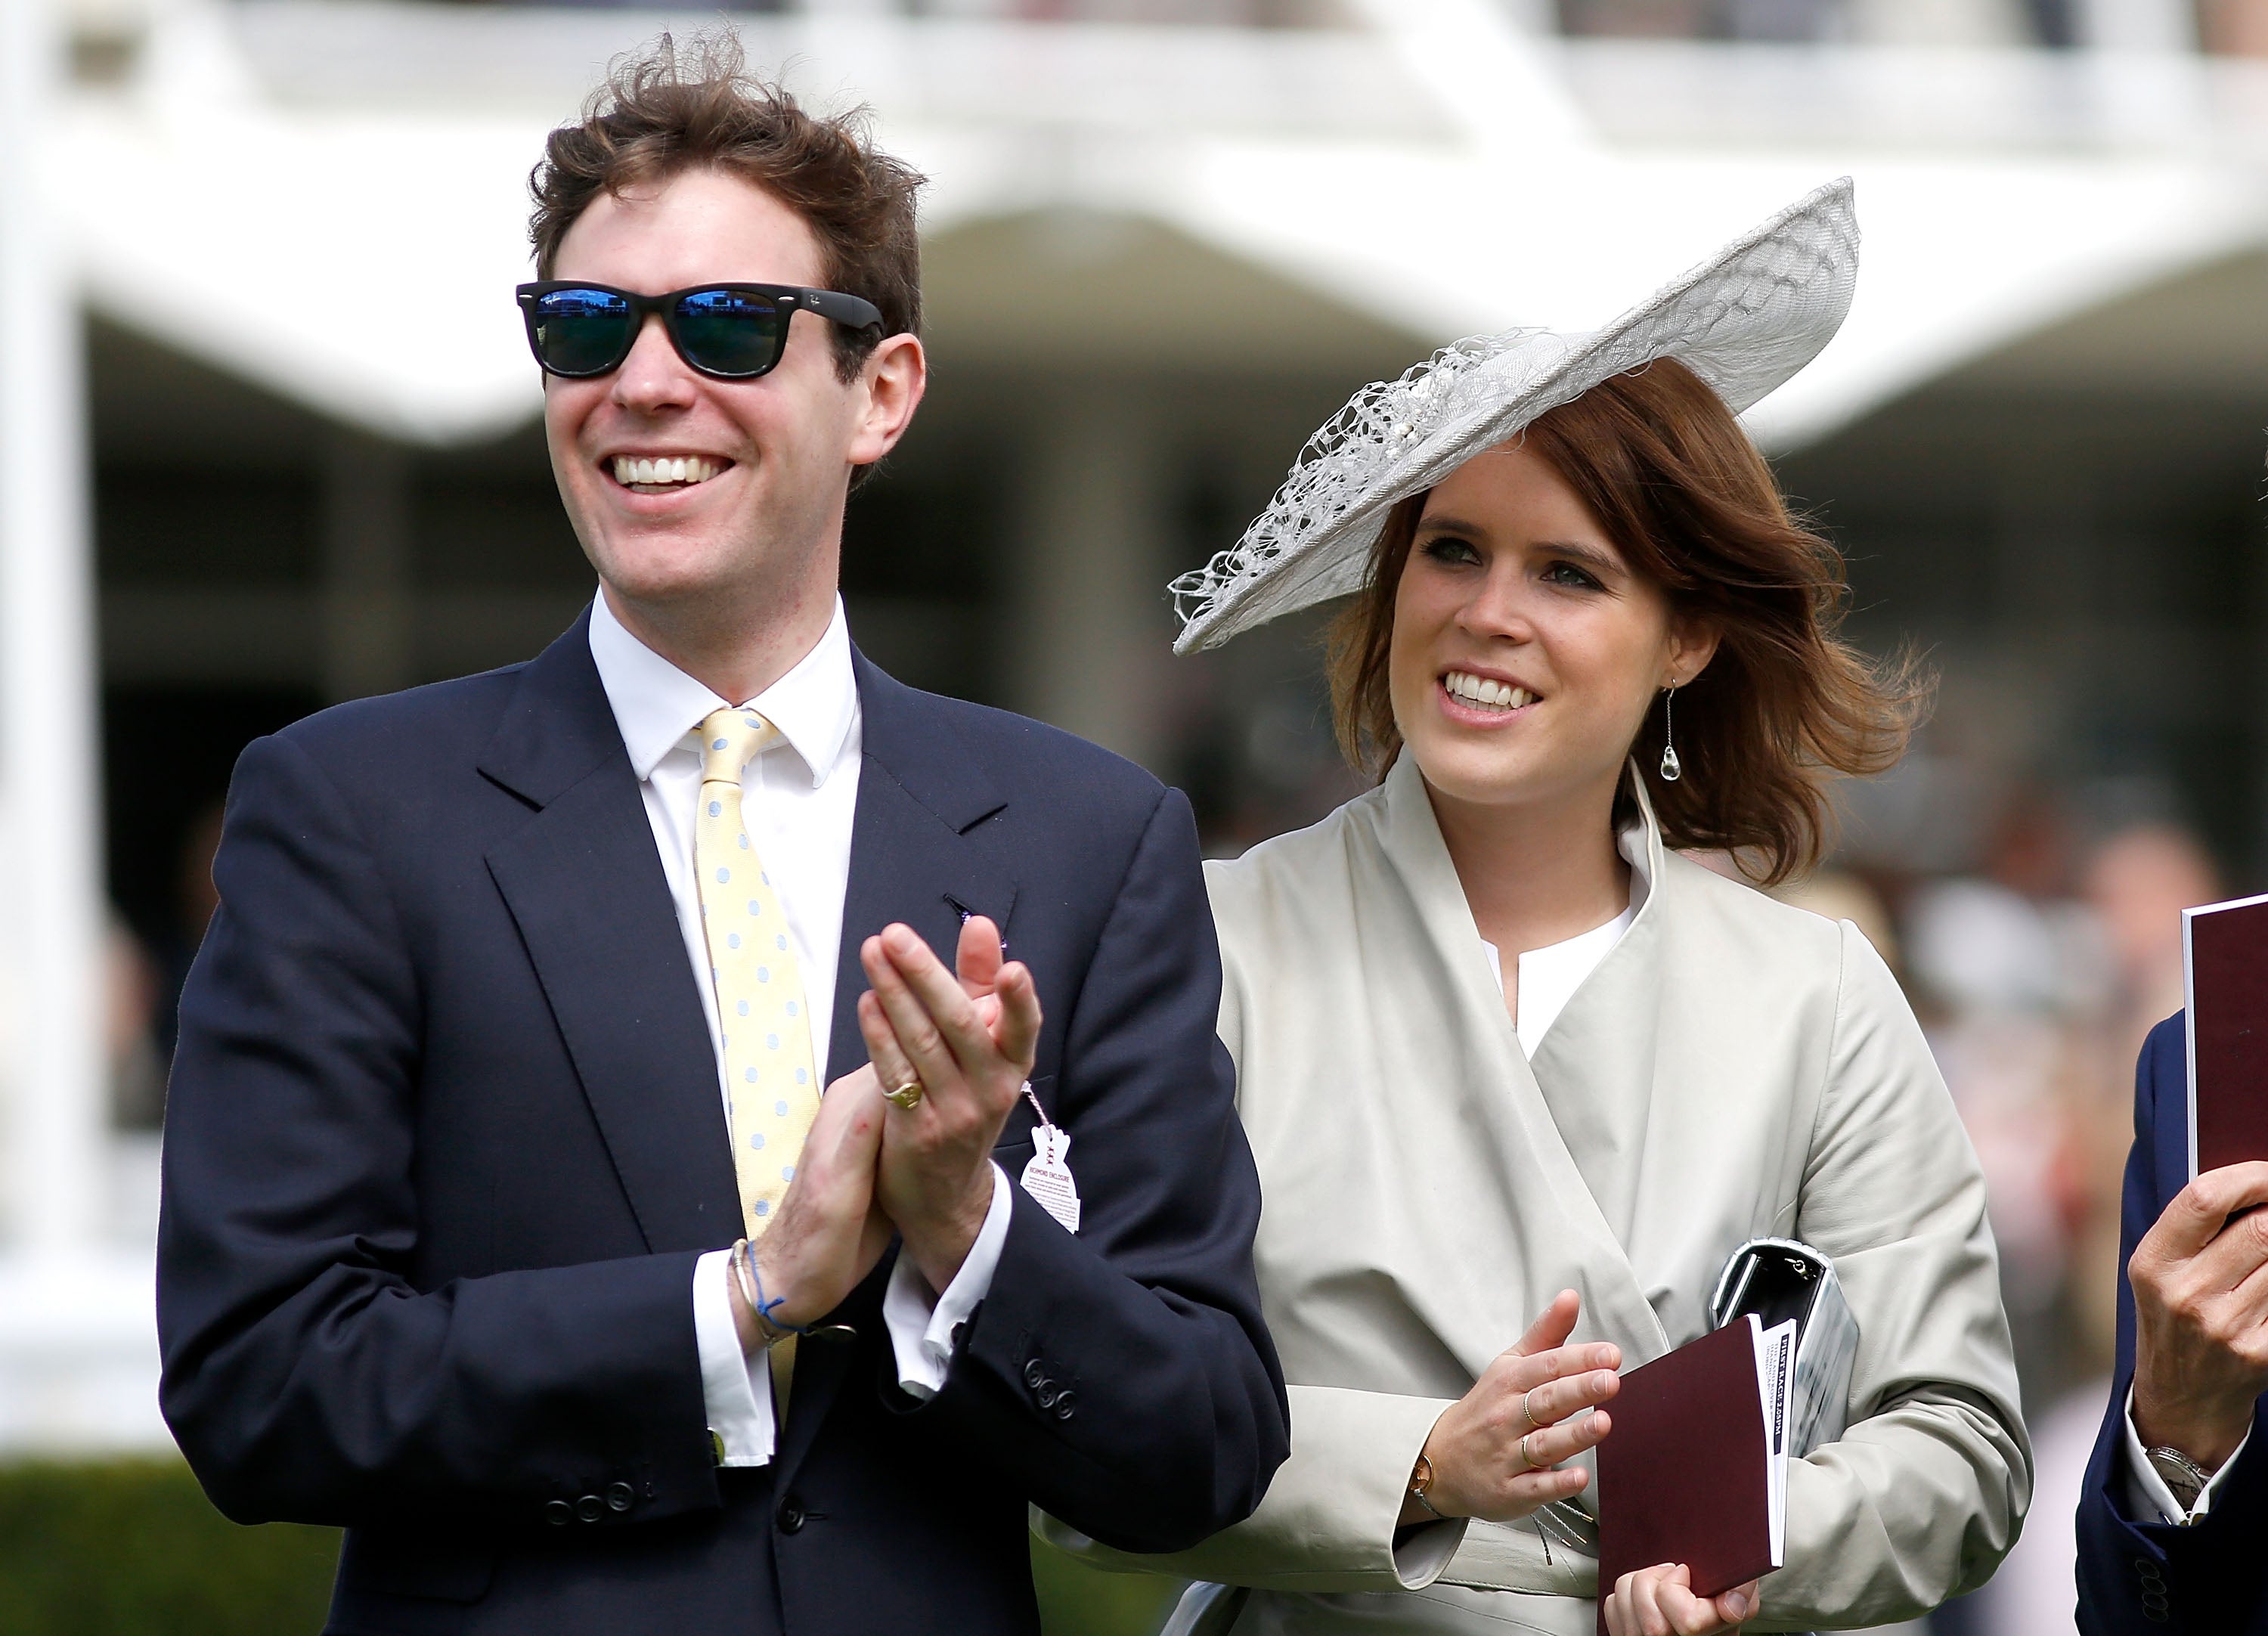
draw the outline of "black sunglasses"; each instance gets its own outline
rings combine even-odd
[[[520,284],[516,291],[534,356],[545,372],[566,379],[605,376],[626,359],[648,313],[659,313],[678,354],[690,368],[713,378],[740,381],[762,377],[775,367],[784,354],[794,311],[799,308],[853,329],[881,328],[883,317],[872,303],[854,296],[816,289],[761,284],[725,283],[692,287],[661,295],[644,295],[590,282],[549,281]]]

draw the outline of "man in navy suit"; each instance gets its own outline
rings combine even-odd
[[[1287,1448],[1286,1405],[1250,1267],[1259,1191],[1214,1027],[1220,977],[1188,804],[1136,768],[1057,731],[900,686],[850,646],[836,586],[847,486],[902,435],[923,393],[911,172],[714,57],[688,70],[666,48],[617,73],[608,103],[554,135],[536,178],[539,284],[522,289],[556,475],[601,593],[572,630],[525,666],[328,711],[247,749],[215,869],[222,904],[185,991],[168,1124],[158,1292],[165,1412],[208,1492],[230,1515],[345,1526],[331,1632],[496,1636],[1035,1631],[1027,1503],[1123,1549],[1180,1549],[1248,1514]],[[358,323],[416,306],[413,288],[377,301],[336,292]],[[867,1065],[868,1042],[890,1043],[891,1084]]]
[[[2138,1636],[2171,1632],[2199,1636],[2268,1636],[2268,1456],[2250,1443],[2268,1376],[2268,1163],[2236,1164],[2190,1179],[2184,1020],[2178,1014],[2152,1030],[2138,1063],[2135,1137],[2124,1183],[2122,1249],[2128,1276],[2121,1283],[2115,1388],[2090,1464],[2078,1515],[2078,1627],[2084,1636]]]

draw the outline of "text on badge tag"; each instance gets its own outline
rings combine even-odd
[[[1076,1234],[1079,1228],[1082,1207],[1076,1183],[1066,1160],[1071,1139],[1069,1133],[1049,1123],[1035,1126],[1034,1136],[1035,1153],[1022,1172],[1021,1185],[1066,1231]]]

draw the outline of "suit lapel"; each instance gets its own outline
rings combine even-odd
[[[935,701],[887,676],[861,656],[853,658],[861,702],[863,748],[836,981],[828,1079],[829,1084],[864,1065],[868,1057],[857,1020],[857,999],[868,986],[858,955],[865,939],[895,921],[906,923],[950,964],[963,915],[982,913],[994,919],[1010,942],[1017,884],[968,833],[1006,805]],[[806,1455],[853,1360],[869,1348],[829,1338],[799,1347],[789,1421],[780,1439],[777,1482],[789,1483]],[[844,1307],[845,1314],[876,1333],[860,1338],[876,1347],[886,1368],[891,1354],[879,1309],[890,1262],[888,1257]]]
[[[895,921],[907,923],[950,965],[963,917],[975,913],[990,917],[1013,945],[1010,923],[1018,886],[967,834],[1006,804],[932,702],[858,656],[854,660],[860,694],[864,748],[838,962],[827,1080],[830,1082],[865,1064],[866,1053],[855,1013],[858,998],[867,987],[858,953],[865,940]]]
[[[712,1045],[638,786],[588,648],[587,615],[525,670],[518,696],[479,764],[483,774],[538,808],[526,827],[487,853],[489,869],[514,917],[650,1252],[711,1249],[738,1235],[740,1215]]]

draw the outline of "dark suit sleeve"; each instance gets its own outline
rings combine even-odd
[[[553,1501],[615,1494],[602,1524],[717,1506],[691,1314],[691,1254],[467,1279],[422,1290],[412,1283],[419,1233],[414,1135],[422,1022],[418,978],[394,902],[345,800],[306,753],[287,738],[256,742],[239,761],[214,874],[222,903],[186,986],[167,1116],[158,1275],[163,1411],[214,1502],[239,1522],[276,1519],[350,1525],[465,1514],[535,1523]]]
[[[2088,1470],[2077,1518],[2078,1628],[2082,1636],[2154,1636],[2168,1632],[2230,1636],[2256,1630],[2268,1574],[2258,1544],[2268,1524],[2268,1455],[2262,1453],[2257,1410],[2254,1435],[2217,1490],[2206,1519],[2188,1529],[2133,1518],[2127,1508],[2125,1408],[2134,1369],[2135,1325],[2132,1291],[2124,1271],[2138,1244],[2169,1201],[2170,1143],[2186,1135],[2186,1046],[2179,1015],[2152,1030],[2138,1063],[2134,1140],[2123,1185],[2116,1373],[2110,1401]]]
[[[1020,1188],[988,1297],[967,1328],[944,1389],[917,1414],[951,1427],[971,1454],[1004,1470],[1035,1505],[1079,1531],[1123,1550],[1181,1550],[1250,1514],[1288,1448],[1288,1416],[1280,1369],[1261,1318],[1251,1249],[1261,1204],[1257,1173],[1233,1106],[1233,1068],[1216,1034],[1221,973],[1189,808],[1179,792],[1167,792],[1149,817],[1070,1015],[1052,1113],[1073,1138],[1070,1160],[1084,1204],[1080,1233],[1068,1234]]]

